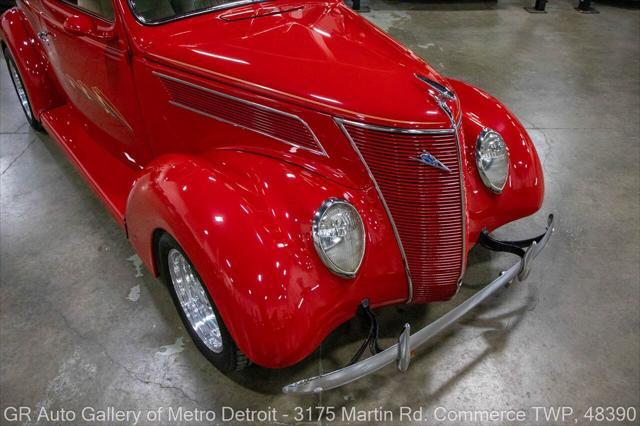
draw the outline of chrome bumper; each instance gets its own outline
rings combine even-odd
[[[352,382],[373,373],[394,362],[400,371],[407,371],[410,361],[411,353],[453,324],[501,288],[515,279],[522,280],[526,279],[530,270],[532,262],[545,247],[554,230],[554,218],[551,214],[548,219],[547,230],[540,240],[531,244],[522,258],[510,268],[502,273],[498,278],[471,297],[415,334],[410,334],[410,325],[406,324],[397,344],[360,362],[338,370],[318,376],[306,379],[284,386],[283,392],[290,394],[302,394],[317,393],[339,387]]]

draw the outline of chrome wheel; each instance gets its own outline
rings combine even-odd
[[[216,315],[210,302],[205,289],[189,263],[183,254],[179,251],[175,249],[171,249],[168,254],[168,267],[172,284],[182,309],[191,327],[206,346],[215,353],[221,353],[223,349],[223,345],[221,332]]]
[[[34,120],[33,119],[31,108],[26,91],[22,83],[20,76],[16,67],[13,60],[9,60],[7,61],[11,78],[13,82],[21,104],[24,111],[30,121]]]

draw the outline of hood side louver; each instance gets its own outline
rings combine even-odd
[[[256,103],[239,98],[156,72],[155,75],[159,77],[170,98],[170,104],[231,125],[238,126],[285,143],[294,147],[307,150],[319,155],[327,155],[322,146],[306,122],[298,116]]]

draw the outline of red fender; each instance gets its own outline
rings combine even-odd
[[[492,230],[512,221],[528,216],[538,211],[542,205],[544,194],[544,181],[542,167],[535,148],[526,130],[516,117],[499,101],[485,92],[466,83],[450,79],[449,81],[459,99],[463,113],[462,119],[464,155],[466,197],[469,249],[475,244],[483,227]],[[477,138],[484,128],[490,128],[500,133],[504,139],[509,151],[510,161],[510,175],[506,186],[502,194],[496,194],[489,190],[482,182],[475,163],[476,156],[475,151]]]
[[[131,243],[151,270],[157,272],[154,257],[153,234],[160,229],[170,233],[181,245],[199,272],[238,347],[254,362],[265,367],[283,367],[294,364],[309,355],[333,329],[353,316],[363,298],[369,298],[373,307],[401,303],[408,298],[408,288],[402,259],[394,238],[392,227],[374,188],[355,192],[297,166],[267,157],[240,151],[215,150],[202,156],[169,155],[153,162],[135,183],[128,200],[126,222]],[[312,216],[324,201],[331,197],[347,199],[360,211],[367,233],[365,256],[358,276],[354,280],[343,279],[330,272],[317,255],[311,237]]]
[[[0,33],[3,43],[11,52],[22,77],[24,85],[32,105],[34,116],[39,118],[44,111],[64,104],[66,99],[61,88],[52,71],[45,52],[37,39],[29,21],[23,11],[17,8],[12,8],[3,14],[0,19]]]

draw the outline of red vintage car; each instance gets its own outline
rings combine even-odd
[[[500,241],[490,237],[491,230],[540,210],[544,194],[543,173],[534,145],[516,117],[495,98],[468,84],[441,76],[425,62],[337,0],[199,0],[23,0],[1,17],[2,48],[19,98],[31,127],[45,130],[60,145],[105,204],[148,269],[167,283],[178,311],[198,348],[219,369],[227,373],[252,363],[271,368],[290,366],[310,355],[331,331],[360,312],[370,321],[371,331],[348,367],[286,386],[285,393],[316,392],[341,386],[394,362],[402,372],[408,368],[412,352],[504,285],[526,277],[532,262],[553,232],[553,216],[544,234],[526,241]],[[427,327],[412,334],[408,323],[399,333],[398,344],[382,351],[377,342],[377,324],[372,309],[396,304],[421,304],[453,298],[461,284],[469,250],[478,243],[492,250],[514,253],[520,259],[492,283]],[[368,346],[373,356],[359,361]]]

